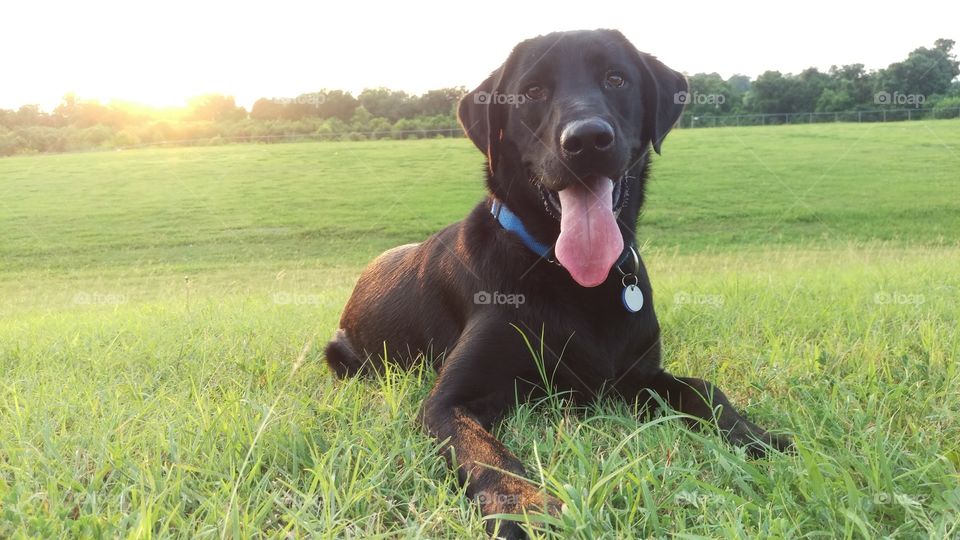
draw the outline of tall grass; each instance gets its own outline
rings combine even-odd
[[[481,195],[479,155],[462,140],[239,146],[0,159],[0,537],[167,537],[480,538],[485,524],[474,504],[466,500],[415,416],[435,377],[430,371],[389,371],[377,379],[334,381],[320,356],[362,264],[381,248],[422,237],[464,214]],[[631,404],[610,401],[574,408],[561,392],[519,407],[495,431],[527,466],[530,478],[567,504],[565,514],[554,520],[528,516],[530,534],[544,538],[733,537],[951,538],[960,534],[960,381],[958,208],[955,141],[960,124],[943,121],[927,125],[824,126],[688,131],[673,133],[657,163],[641,228],[669,370],[714,380],[754,421],[793,434],[799,452],[752,461],[712,431],[691,432],[670,413],[642,423]],[[531,336],[531,362],[539,345]]]

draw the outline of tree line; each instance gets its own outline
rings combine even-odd
[[[460,136],[455,117],[456,102],[468,91],[463,87],[435,89],[419,95],[386,88],[365,89],[356,96],[346,91],[325,89],[288,98],[260,98],[247,111],[230,96],[210,94],[191,99],[186,107],[161,109],[124,102],[102,103],[67,94],[56,108],[48,112],[35,105],[25,105],[16,110],[0,109],[0,155],[128,147],[171,142],[179,144],[216,144],[240,140],[273,141],[301,137],[347,140]],[[757,114],[849,111],[903,108],[960,110],[960,65],[953,51],[954,40],[937,39],[932,48],[921,47],[911,52],[906,59],[879,70],[867,71],[862,63],[831,67],[826,73],[811,67],[795,75],[768,70],[753,80],[741,74],[725,79],[716,73],[689,75],[690,91],[673,97],[686,105],[685,118]]]
[[[341,90],[322,90],[289,98],[262,98],[256,101],[249,111],[237,104],[234,97],[217,94],[202,95],[191,99],[185,108],[158,108],[125,102],[103,104],[96,100],[83,100],[70,93],[49,113],[35,105],[25,105],[16,110],[0,109],[0,156],[24,153],[76,151],[103,148],[120,148],[169,142],[180,144],[216,144],[240,140],[271,141],[302,137],[349,139],[388,138],[414,138],[437,135],[457,135],[455,112],[456,103],[467,92],[465,88],[446,88],[415,95],[402,91],[378,88],[365,90],[356,96]]]
[[[833,66],[825,73],[811,67],[797,74],[783,74],[778,71],[766,71],[752,81],[747,77],[738,74],[725,80],[717,73],[699,73],[688,77],[691,89],[689,95],[684,96],[686,104],[685,114],[695,116],[749,114],[770,114],[875,110],[881,108],[931,108],[960,109],[960,82],[954,81],[960,73],[960,63],[953,52],[954,40],[938,39],[932,48],[921,47],[911,52],[906,59],[881,70],[869,71],[861,64]]]

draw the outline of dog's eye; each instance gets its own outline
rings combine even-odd
[[[529,99],[536,101],[540,100],[546,97],[546,91],[544,87],[537,84],[529,85],[524,92],[524,95]]]
[[[623,76],[619,72],[611,71],[606,74],[604,83],[607,87],[612,88],[619,88],[624,86],[626,82]]]

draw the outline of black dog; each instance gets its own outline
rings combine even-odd
[[[600,30],[548,34],[520,43],[501,67],[459,103],[459,119],[471,141],[487,156],[489,197],[461,220],[418,244],[397,247],[381,255],[362,274],[342,316],[339,329],[326,350],[326,360],[339,377],[381,370],[385,359],[406,367],[428,357],[440,375],[420,414],[428,431],[444,443],[445,452],[471,497],[478,499],[485,515],[535,510],[557,513],[560,503],[514,475],[524,475],[523,465],[488,430],[520,397],[542,393],[544,382],[523,336],[545,351],[542,361],[554,387],[584,401],[608,394],[653,407],[656,396],[678,411],[716,423],[732,444],[746,446],[750,454],[789,447],[789,439],[770,434],[741,416],[718,388],[701,379],[676,377],[661,368],[660,332],[647,273],[635,250],[635,225],[643,200],[649,148],[659,153],[661,141],[680,116],[687,80],[650,55],[637,51],[618,31]],[[489,521],[490,530],[510,538],[524,536],[517,523]]]

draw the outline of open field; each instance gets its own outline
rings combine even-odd
[[[482,198],[482,156],[466,139],[252,145],[0,158],[0,537],[231,537],[480,538],[483,522],[414,420],[433,373],[391,373],[381,381],[333,381],[320,354],[362,265],[385,248],[423,238],[462,216]],[[668,369],[713,380],[759,424],[794,434],[799,454],[750,461],[711,432],[691,432],[669,417],[642,424],[623,403],[574,410],[560,396],[522,407],[498,427],[501,439],[522,458],[533,477],[569,506],[562,520],[535,533],[550,538],[708,537],[945,538],[960,536],[960,157],[960,120],[881,124],[839,124],[674,131],[656,160],[639,234],[656,295]]]

